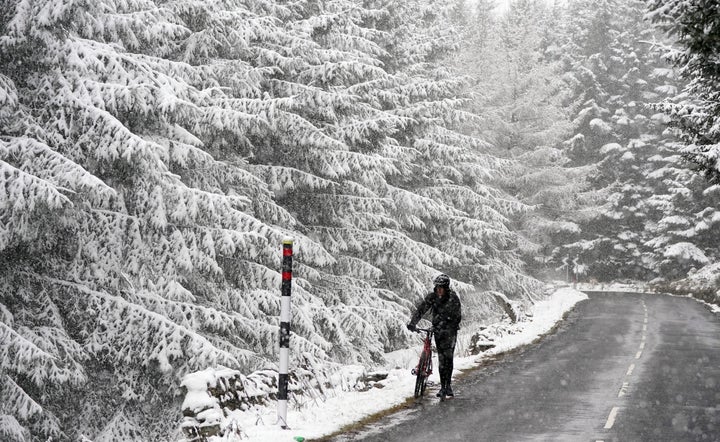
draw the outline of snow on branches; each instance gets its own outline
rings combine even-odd
[[[436,62],[453,44],[448,11],[395,2],[368,8],[348,0],[281,5],[261,0],[240,0],[203,2],[11,0],[0,18],[0,359],[1,426],[10,438],[162,438],[175,421],[151,422],[131,408],[155,407],[163,415],[178,417],[171,401],[184,374],[220,363],[244,372],[274,364],[277,340],[280,240],[291,234],[296,240],[298,265],[293,295],[303,307],[293,317],[292,351],[322,361],[371,363],[407,342],[402,327],[412,301],[441,270],[453,275],[463,296],[471,296],[476,282],[501,291],[503,282],[476,275],[496,269],[513,278],[506,288],[533,287],[532,281],[520,281],[510,217],[525,207],[493,187],[492,178],[508,165],[484,151],[488,143],[461,132],[460,126],[476,117],[464,110],[466,81]],[[109,402],[117,413],[103,413]]]

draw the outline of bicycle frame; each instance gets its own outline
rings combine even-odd
[[[432,342],[433,328],[428,329],[417,329],[416,332],[425,332],[426,334],[423,343],[423,349],[420,355],[418,365],[410,372],[417,377],[415,389],[415,397],[417,398],[423,396],[427,383],[427,379],[432,373]]]

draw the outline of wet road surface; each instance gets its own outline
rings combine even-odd
[[[474,372],[455,384],[456,398],[443,403],[434,398],[434,391],[408,409],[386,418],[361,431],[336,437],[333,441],[593,441],[720,441],[720,317],[692,299],[655,295],[590,293],[590,299],[579,303],[555,332],[534,345],[507,355],[497,363]]]

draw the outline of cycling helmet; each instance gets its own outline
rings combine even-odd
[[[434,286],[438,287],[442,287],[449,288],[450,284],[450,277],[445,274],[439,274],[434,280]]]

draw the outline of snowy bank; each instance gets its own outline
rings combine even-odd
[[[665,292],[676,295],[692,297],[710,305],[714,311],[718,311],[720,306],[720,263],[714,263],[706,266],[694,272],[684,279],[665,283],[653,284],[652,287],[656,292]]]
[[[210,438],[211,441],[243,440],[260,441],[296,441],[298,437],[308,439],[318,438],[335,432],[364,418],[404,403],[412,396],[415,380],[410,371],[417,361],[421,345],[419,340],[417,347],[387,354],[388,364],[380,369],[377,381],[369,380],[361,366],[344,366],[334,375],[337,379],[324,392],[322,396],[292,403],[288,413],[289,430],[283,430],[277,425],[274,403],[254,406],[244,411],[238,410],[227,413],[222,424],[237,429],[238,435]],[[551,330],[577,302],[587,299],[587,295],[570,288],[561,288],[546,299],[538,302],[529,309],[526,320],[512,324],[505,322],[488,326],[484,331],[484,336],[494,347],[479,355],[455,357],[455,374],[477,366],[488,358],[531,343]],[[429,380],[439,385],[439,377],[436,370]],[[359,384],[364,385],[363,391],[345,387]],[[433,395],[435,390],[431,389],[426,395]],[[462,386],[458,385],[458,391],[461,395]],[[203,373],[204,378],[208,378],[208,373]],[[459,354],[463,346],[459,345]]]

